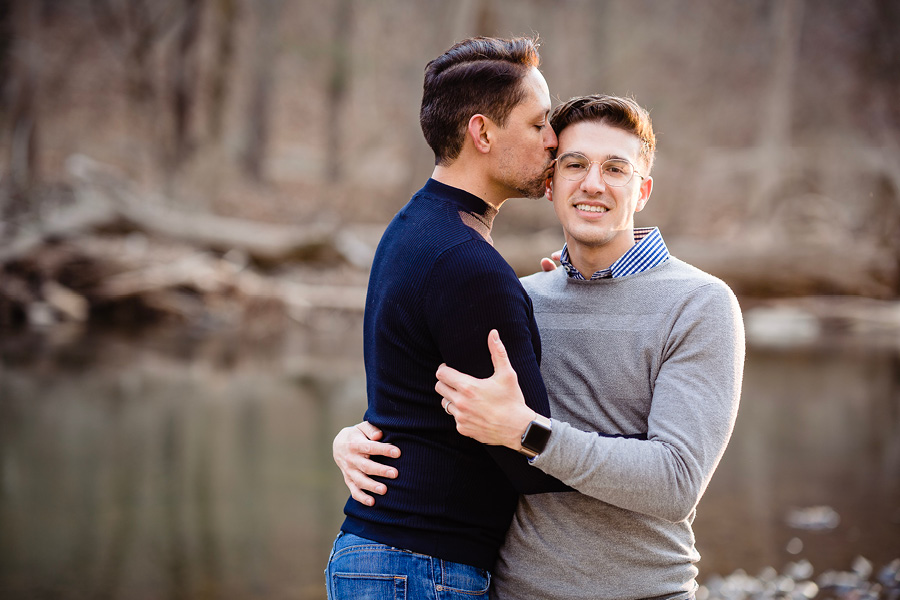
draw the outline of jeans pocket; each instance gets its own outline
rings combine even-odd
[[[473,566],[445,561],[441,561],[441,580],[437,588],[440,598],[467,598],[471,600],[482,599],[487,600],[491,577],[490,572]]]
[[[334,573],[331,581],[333,596],[329,596],[331,600],[407,600],[407,576],[393,575],[366,574],[350,573]]]

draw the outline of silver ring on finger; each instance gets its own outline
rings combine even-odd
[[[444,405],[444,409],[447,414],[452,416],[449,409],[453,402],[447,401],[445,407]]]

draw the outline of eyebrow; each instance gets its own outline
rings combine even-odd
[[[627,157],[612,154],[608,154],[600,161],[603,162],[613,159],[626,161],[630,163],[635,164],[633,160]],[[575,154],[579,154],[586,157],[590,159],[587,153],[579,150],[567,150],[558,154],[561,156],[572,153]]]

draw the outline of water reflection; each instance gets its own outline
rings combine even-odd
[[[160,332],[133,338],[107,334],[67,339],[3,336],[0,345],[0,592],[2,598],[324,598],[322,570],[347,495],[330,457],[330,442],[337,429],[360,418],[365,401],[359,320],[325,314],[303,328],[257,343],[226,337],[192,339]],[[805,557],[819,570],[847,568],[858,553],[880,566],[900,554],[900,367],[896,351],[806,351],[752,351],[748,357],[744,395],[735,437],[699,510],[696,526],[704,574],[726,574],[740,567],[751,573]],[[836,528],[821,531],[790,529],[784,520],[791,508],[829,505],[841,518]]]
[[[701,505],[695,526],[704,572],[726,574],[739,567],[754,573],[769,565],[779,568],[802,555],[818,569],[848,569],[855,556],[866,556],[880,566],[900,555],[900,361],[896,351],[855,348],[814,348],[789,351],[750,351],[747,361],[741,407],[733,439]],[[806,509],[805,516],[826,515],[829,508],[839,520],[834,528],[824,526],[801,529],[789,526],[789,519],[797,509]]]
[[[279,339],[234,353],[236,340],[208,340],[190,343],[105,336],[71,347],[46,348],[26,359],[21,340],[13,346],[5,339],[0,396],[0,597],[179,598],[320,598],[326,553],[337,527],[344,493],[330,458],[330,441],[339,426],[359,418],[364,400],[364,381],[355,352],[329,352],[327,340],[300,340],[301,352],[286,350],[298,340]],[[323,352],[306,355],[310,342]]]

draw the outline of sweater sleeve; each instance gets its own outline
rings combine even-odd
[[[676,522],[686,519],[692,514],[724,452],[735,422],[741,389],[744,355],[744,332],[739,306],[731,290],[721,283],[700,286],[679,302],[671,316],[671,326],[661,348],[661,365],[652,387],[652,400],[647,426],[647,439],[612,438],[579,430],[565,423],[554,421],[552,434],[546,450],[534,460],[534,465],[582,493],[618,507]]]
[[[540,341],[530,299],[511,268],[494,249],[484,242],[474,240],[458,246],[443,255],[433,268],[424,299],[429,330],[437,342],[442,359],[449,366],[477,378],[488,378],[494,372],[487,341],[490,329],[497,329],[506,348],[528,406],[542,415],[550,416],[547,394],[540,372]],[[532,467],[524,456],[505,447],[485,446],[487,453],[497,462],[520,494],[571,490],[556,479]]]

